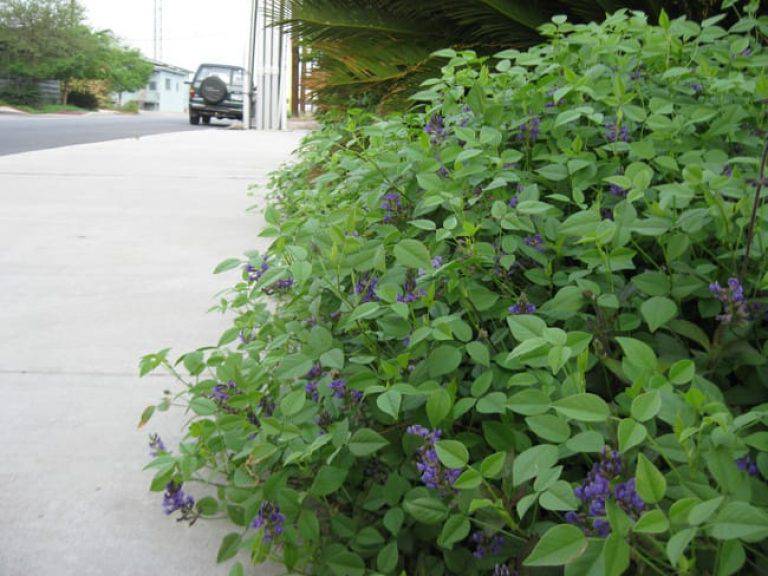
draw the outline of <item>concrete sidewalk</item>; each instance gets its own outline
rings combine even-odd
[[[159,431],[170,447],[180,436],[182,413],[159,414],[144,431],[135,429],[142,407],[157,400],[172,381],[164,377],[137,378],[139,356],[170,345],[177,354],[214,341],[228,322],[217,315],[204,313],[214,302],[214,294],[232,283],[235,273],[212,277],[211,270],[220,260],[266,244],[257,235],[261,218],[244,212],[254,199],[245,196],[246,188],[286,161],[303,134],[298,132],[251,132],[214,130],[175,133],[0,157],[0,429],[0,576],[210,576],[227,574],[228,566],[216,566],[215,559],[220,537],[231,529],[225,522],[178,525],[161,512],[161,495],[147,492],[151,474],[140,470],[148,460],[146,436],[149,431]]]

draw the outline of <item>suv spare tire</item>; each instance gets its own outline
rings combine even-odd
[[[202,81],[198,92],[208,104],[217,104],[223,100],[224,100],[227,95],[227,85],[222,79],[217,76],[209,76]]]

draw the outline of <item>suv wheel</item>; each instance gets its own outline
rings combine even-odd
[[[190,124],[195,125],[199,125],[200,121],[200,116],[197,114],[190,113],[189,116],[189,120]]]
[[[211,121],[211,117],[209,116],[203,116],[202,119],[203,124],[205,125],[209,125]]]

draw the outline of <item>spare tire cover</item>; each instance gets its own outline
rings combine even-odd
[[[210,104],[217,104],[223,100],[224,100],[227,94],[227,85],[222,79],[217,76],[210,76],[202,81],[198,91],[206,102]]]

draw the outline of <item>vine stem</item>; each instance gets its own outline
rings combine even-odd
[[[763,185],[765,174],[766,163],[768,162],[768,138],[766,138],[762,154],[759,173],[754,198],[748,229],[745,249],[745,253],[743,258],[741,270],[741,275],[743,278],[748,266],[750,253],[754,235],[757,218],[757,213],[761,203],[761,192]]]

